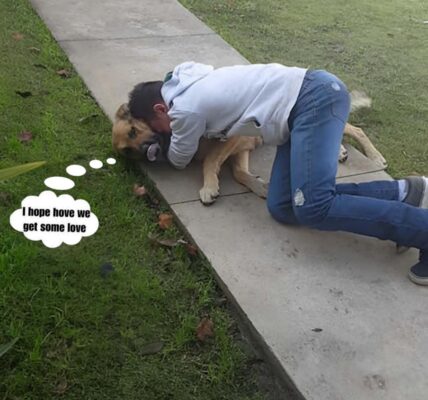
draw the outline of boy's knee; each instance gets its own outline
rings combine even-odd
[[[311,204],[299,206],[294,206],[293,208],[295,216],[298,222],[302,225],[314,228],[322,228],[323,223],[327,216],[331,205],[331,201],[327,201],[317,204]]]
[[[293,209],[291,204],[287,205],[272,201],[268,199],[267,203],[267,207],[270,214],[275,220],[281,223],[289,225],[294,225],[299,224],[294,214]]]

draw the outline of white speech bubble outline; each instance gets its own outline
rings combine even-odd
[[[82,199],[75,200],[71,195],[64,194],[57,197],[55,193],[51,191],[44,191],[37,196],[27,196],[21,203],[21,208],[14,211],[10,216],[10,224],[16,230],[23,233],[26,238],[33,241],[42,241],[45,246],[51,248],[59,247],[63,243],[70,245],[74,245],[80,242],[81,238],[91,236],[98,230],[99,224],[97,216],[91,212],[89,218],[77,216],[77,210],[90,210],[90,206],[88,202]],[[53,231],[45,232],[41,232],[41,224],[50,225],[54,224],[58,226],[62,224],[65,228],[64,232]],[[53,211],[54,207],[58,210],[74,210],[75,217],[53,217]],[[29,207],[34,210],[50,210],[50,216],[29,216]],[[68,224],[77,225],[86,227],[85,232],[67,232]],[[31,224],[37,223],[37,230],[24,232],[24,223]],[[26,207],[26,216],[23,215],[23,207]]]

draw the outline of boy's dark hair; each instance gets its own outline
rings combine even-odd
[[[161,95],[161,88],[164,82],[160,81],[152,81],[148,82],[143,82],[136,85],[130,93],[128,105],[130,113],[133,118],[149,121],[154,118],[154,113],[153,106],[159,103],[163,103],[164,101]]]

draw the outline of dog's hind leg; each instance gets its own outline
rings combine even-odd
[[[259,177],[250,173],[249,170],[249,157],[250,151],[244,150],[234,155],[232,163],[233,175],[236,180],[240,183],[245,186],[257,195],[262,198],[267,198],[268,183],[263,180]]]
[[[344,127],[344,134],[348,135],[359,143],[362,147],[365,154],[368,158],[372,160],[382,168],[386,168],[387,164],[386,160],[382,155],[375,147],[367,136],[362,129],[354,126],[348,123]]]

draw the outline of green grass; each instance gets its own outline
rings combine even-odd
[[[75,246],[64,245],[56,249],[45,248],[40,242],[31,242],[10,227],[9,216],[27,195],[38,195],[44,189],[43,180],[48,176],[65,175],[65,168],[74,162],[88,167],[89,160],[96,158],[104,160],[111,155],[110,142],[111,124],[101,111],[46,28],[25,0],[0,0],[0,168],[41,160],[47,160],[46,166],[0,184],[0,346],[19,338],[12,348],[0,357],[0,399],[47,399],[60,397],[64,399],[205,399],[241,399],[254,400],[263,398],[255,383],[257,374],[250,364],[253,356],[244,343],[227,308],[218,305],[218,298],[222,296],[205,261],[200,257],[191,257],[181,246],[170,249],[153,246],[147,238],[149,233],[178,238],[182,234],[174,227],[162,233],[157,224],[158,213],[166,207],[150,207],[148,202],[133,196],[132,187],[135,182],[151,184],[123,162],[96,171],[91,169],[84,177],[74,178],[77,186],[68,192],[72,197],[86,199],[101,223],[98,232]],[[195,339],[196,326],[203,314],[209,314],[215,323],[215,338],[200,345]],[[145,345],[160,341],[164,343],[162,351],[153,355],[143,355]],[[105,279],[100,275],[100,266],[107,262],[113,263],[114,272]],[[32,131],[34,140],[23,144],[17,139],[20,131]],[[64,68],[71,70],[71,78],[65,79],[55,73]],[[24,99],[15,91],[30,91],[33,95]],[[13,38],[14,31],[22,33],[24,37],[21,41]],[[92,114],[99,115],[82,122],[78,120]]]
[[[204,0],[180,0],[183,4],[210,26],[252,63],[280,62],[284,64],[329,70],[339,76],[350,88],[366,91],[373,100],[373,108],[368,111],[362,111],[351,117],[351,122],[361,126],[384,155],[389,164],[388,172],[397,178],[410,173],[428,174],[428,25],[422,22],[428,19],[428,2],[424,0],[361,0],[357,1],[341,0],[265,0],[261,1],[231,0],[208,1]]]

